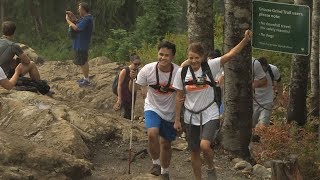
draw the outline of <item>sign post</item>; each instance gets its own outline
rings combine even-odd
[[[310,48],[310,9],[308,6],[279,3],[264,1],[257,0],[253,0],[253,9],[252,13],[253,17],[253,33],[252,46],[255,48],[287,53],[301,55],[309,56]]]

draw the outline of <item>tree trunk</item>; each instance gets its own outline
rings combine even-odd
[[[1,25],[4,21],[4,6],[5,2],[4,1],[6,0],[0,0],[0,11]]]
[[[40,6],[40,2],[36,0],[31,0],[30,3],[30,11],[34,21],[35,27],[38,37],[41,37],[42,31],[42,22]]]
[[[190,43],[197,42],[201,42],[205,48],[206,52],[208,52],[214,49],[214,28],[213,5],[213,1],[211,0],[188,0],[187,21],[188,19],[188,35],[189,41]]]
[[[289,123],[293,121],[297,121],[298,125],[302,126],[306,123],[307,119],[306,97],[307,95],[308,76],[309,68],[309,63],[310,57],[306,56],[294,55],[293,58],[291,68],[291,76],[289,94],[289,103],[287,111],[287,119]],[[295,0],[295,4],[302,4],[307,5],[311,1],[305,0]]]
[[[287,161],[277,160],[275,160],[271,161],[271,166],[272,174],[271,179],[274,180],[303,180],[303,178],[299,169],[298,163],[297,161],[297,157],[291,157],[291,159]]]
[[[310,61],[311,63],[310,68],[311,66],[311,111],[310,115],[318,117],[319,115],[319,35],[320,15],[320,1],[318,0],[313,0],[312,21],[312,45]]]
[[[225,91],[224,98],[225,104],[224,121],[222,129],[222,143],[223,147],[241,157],[246,158],[250,157],[250,155],[248,147],[250,142],[252,123],[252,89],[249,83],[252,79],[251,75],[252,71],[251,64],[252,60],[251,47],[249,44],[242,52],[233,59],[224,65],[225,77]],[[244,35],[244,31],[251,28],[251,0],[226,0],[225,2],[224,43],[224,53],[229,51],[240,42]]]

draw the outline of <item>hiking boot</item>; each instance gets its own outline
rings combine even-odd
[[[166,174],[161,174],[161,176],[160,176],[162,180],[170,180],[169,175],[168,173],[164,173]]]
[[[157,164],[153,164],[153,166],[150,171],[151,174],[157,176],[159,176],[161,173],[161,166]]]
[[[215,169],[208,169],[207,172],[207,177],[208,175],[207,179],[210,180],[217,180],[217,177]]]
[[[90,81],[89,81],[85,79],[81,80],[83,81],[78,82],[80,88],[81,87],[90,86],[91,85]]]

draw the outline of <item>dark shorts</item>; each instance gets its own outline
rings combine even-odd
[[[200,136],[200,126],[193,125],[187,124],[186,125],[187,138],[188,146],[189,147],[191,151],[196,151],[200,149],[200,141],[203,140],[207,140],[211,142],[211,144],[212,144],[218,132],[220,124],[219,120],[211,120],[202,126],[202,133]],[[200,138],[201,135],[201,140]]]
[[[127,119],[131,119],[131,117],[132,103],[130,102],[122,102],[121,109],[121,115],[122,117]]]
[[[74,53],[75,53],[75,57],[74,61],[73,61],[75,65],[79,65],[81,66],[85,64],[88,60],[88,51],[86,50],[75,50]]]
[[[155,112],[150,110],[144,112],[145,120],[145,124],[147,129],[152,128],[158,128],[159,130],[159,135],[165,139],[166,140],[171,142],[171,141],[175,140],[176,136],[176,131],[173,126],[175,124],[172,122],[170,122],[163,119]]]

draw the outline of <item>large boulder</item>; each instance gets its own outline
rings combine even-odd
[[[75,178],[74,171],[79,170],[81,177],[88,175],[92,167],[89,161],[92,155],[91,148],[101,140],[108,141],[109,139],[118,138],[127,142],[130,137],[130,130],[133,131],[133,140],[146,140],[144,128],[139,121],[135,121],[132,126],[130,121],[119,117],[111,108],[114,102],[115,97],[111,90],[111,86],[113,78],[120,68],[118,64],[109,62],[106,58],[98,58],[90,62],[91,73],[95,75],[92,80],[92,86],[84,88],[80,88],[75,81],[81,77],[78,67],[72,64],[72,61],[58,62],[45,62],[39,69],[42,79],[46,79],[55,93],[53,97],[47,96],[25,91],[7,91],[0,88],[0,100],[1,104],[0,123],[0,167],[0,174],[4,174],[0,179],[27,179],[33,177],[43,176],[58,179]],[[143,107],[139,107],[140,111],[135,114],[141,115]]]

